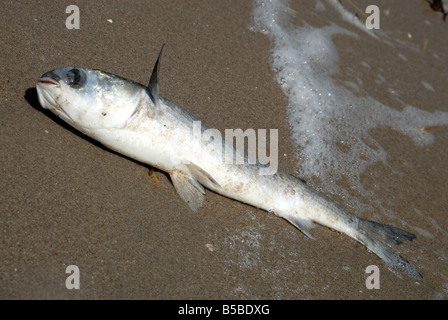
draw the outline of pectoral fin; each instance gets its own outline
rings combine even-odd
[[[155,187],[157,187],[158,183],[158,181],[157,176],[156,176],[153,168],[152,167],[149,169],[149,173],[148,173],[151,178],[153,182]]]

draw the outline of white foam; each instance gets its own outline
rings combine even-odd
[[[387,153],[369,132],[373,128],[390,127],[407,135],[418,145],[432,143],[434,138],[430,131],[419,132],[420,128],[427,125],[448,125],[448,113],[440,111],[428,112],[406,103],[395,89],[389,87],[389,93],[406,106],[400,111],[394,109],[369,96],[359,97],[353,91],[359,92],[362,82],[347,82],[348,87],[339,85],[331,76],[338,72],[338,53],[332,38],[335,34],[342,34],[358,38],[358,35],[331,22],[321,28],[312,27],[304,22],[304,26],[295,28],[286,23],[291,13],[286,1],[266,1],[256,1],[253,13],[254,25],[252,29],[269,35],[272,43],[271,58],[272,69],[276,72],[275,77],[288,99],[287,109],[292,139],[298,150],[298,170],[300,175],[306,178],[318,176],[325,192],[336,193],[349,198],[349,193],[334,182],[345,177],[353,188],[365,195],[373,195],[373,190],[364,190],[360,178],[366,167],[380,161],[387,163]],[[367,208],[352,197],[349,205],[361,210]],[[385,82],[384,78],[378,74],[379,82]],[[337,1],[328,1],[333,5],[338,7]]]
[[[405,62],[409,61],[408,60],[407,57],[403,54],[401,53],[396,54]]]
[[[422,80],[421,82],[424,87],[429,90],[433,92],[435,92],[434,88],[427,82]]]
[[[327,2],[333,6],[340,14],[343,19],[364,32],[375,38],[377,38],[377,34],[381,32],[378,30],[372,29],[370,30],[365,27],[365,23],[364,22],[360,20],[359,15],[364,14],[364,12],[357,12],[354,14],[347,10],[342,4],[339,0],[327,0]]]
[[[378,74],[377,77],[379,79],[373,80],[376,82],[374,83],[380,84],[385,82],[385,78],[380,74]]]
[[[326,9],[325,5],[321,0],[317,0],[316,2],[315,9],[318,11],[324,11]]]
[[[364,61],[362,61],[361,64],[365,67],[369,69],[371,69],[370,65],[366,62]]]

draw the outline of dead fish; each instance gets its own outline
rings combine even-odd
[[[115,151],[168,173],[177,192],[193,211],[197,211],[202,205],[205,193],[204,187],[222,195],[268,211],[287,220],[309,237],[313,238],[310,231],[316,223],[346,234],[362,244],[385,261],[387,265],[417,277],[422,277],[415,267],[398,254],[391,246],[416,238],[413,234],[393,226],[359,218],[313,190],[301,180],[281,170],[271,174],[262,174],[268,166],[257,161],[249,164],[246,152],[225,139],[213,141],[199,137],[209,128],[183,109],[159,94],[158,77],[162,48],[147,87],[133,81],[100,70],[69,67],[63,67],[43,74],[36,85],[40,104],[77,129]],[[224,150],[231,149],[233,161],[224,161]],[[242,163],[235,163],[239,159],[244,159]]]

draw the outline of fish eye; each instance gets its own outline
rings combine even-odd
[[[66,73],[65,83],[66,82],[70,87],[75,88],[80,88],[84,86],[86,82],[86,76],[84,72],[78,69],[74,68],[70,70]]]

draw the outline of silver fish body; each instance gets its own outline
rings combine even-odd
[[[417,270],[390,246],[415,238],[413,234],[392,226],[362,219],[350,213],[311,189],[301,180],[280,170],[274,174],[266,175],[259,173],[266,166],[259,163],[251,164],[247,162],[247,154],[227,140],[213,141],[201,138],[204,132],[210,128],[201,123],[198,131],[194,131],[199,120],[172,102],[160,96],[158,87],[159,55],[148,87],[100,70],[66,67],[61,68],[45,73],[36,86],[40,103],[42,107],[50,110],[72,126],[115,151],[169,173],[177,192],[193,211],[197,211],[201,206],[205,193],[204,187],[214,191],[222,195],[268,211],[287,220],[311,238],[310,230],[316,223],[346,234],[364,245],[380,257],[390,266],[416,277],[421,277]],[[233,153],[234,160],[239,159],[244,161],[229,163],[222,157],[229,148]]]

